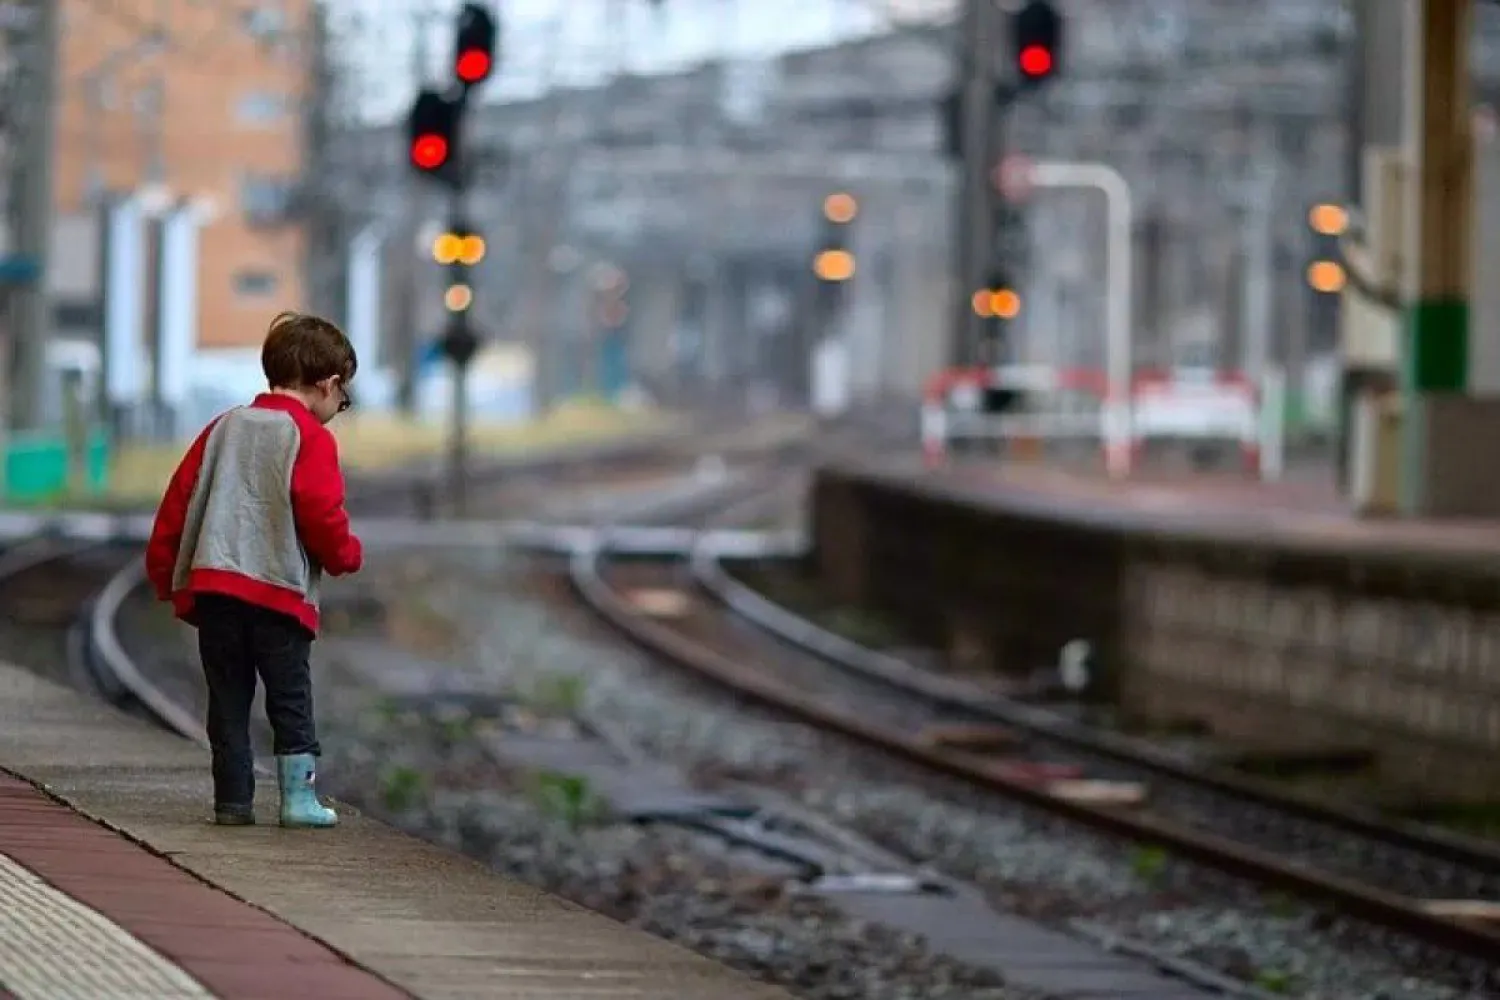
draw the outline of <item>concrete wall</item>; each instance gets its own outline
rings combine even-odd
[[[1025,672],[1055,662],[1061,645],[1077,637],[1091,641],[1111,686],[1128,713],[1156,721],[1203,721],[1224,737],[1255,744],[1363,747],[1375,754],[1380,777],[1392,787],[1444,798],[1493,798],[1500,794],[1500,589],[1489,558],[1480,554],[1424,555],[1354,539],[1286,537],[1250,526],[1195,533],[1150,521],[1074,513],[1045,498],[1006,497],[919,482],[888,472],[848,467],[821,471],[814,490],[813,533],[817,571],[836,599],[899,615],[918,635],[971,667]]]

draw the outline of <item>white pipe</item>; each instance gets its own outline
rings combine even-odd
[[[1108,392],[1104,410],[1105,439],[1108,471],[1113,478],[1123,477],[1129,470],[1132,415],[1131,388],[1133,372],[1132,343],[1132,230],[1133,208],[1129,187],[1123,176],[1114,168],[1102,163],[1042,162],[1032,164],[1028,183],[1040,187],[1095,188],[1105,195],[1108,215],[1108,268],[1107,279],[1106,360]]]
[[[1260,398],[1260,473],[1262,480],[1277,481],[1281,479],[1284,469],[1284,442],[1285,434],[1284,421],[1286,405],[1285,374],[1279,367],[1267,367],[1263,376]]]
[[[202,222],[200,209],[190,201],[168,214],[162,228],[159,267],[159,330],[157,384],[160,397],[167,408],[170,435],[174,437],[182,429],[177,426],[181,409],[187,401],[192,361],[198,342],[199,308],[199,233]]]
[[[381,286],[381,251],[385,235],[383,226],[377,221],[360,229],[351,240],[347,249],[346,304],[345,328],[363,370],[374,371],[379,362]]]
[[[139,197],[127,197],[109,208],[104,217],[107,230],[105,257],[105,291],[103,311],[103,356],[107,399],[112,405],[126,405],[138,402],[145,382],[143,347],[144,310],[143,303],[145,276],[144,211]]]
[[[1246,337],[1244,365],[1247,374],[1253,381],[1268,377],[1271,331],[1273,247],[1272,216],[1278,177],[1272,168],[1263,166],[1259,170],[1246,210],[1246,272],[1244,308]]]

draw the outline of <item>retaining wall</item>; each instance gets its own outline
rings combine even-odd
[[[1282,537],[1249,524],[1214,529],[1173,529],[1144,517],[1071,508],[1042,499],[1004,498],[848,466],[821,469],[813,491],[813,556],[822,581],[838,599],[891,613],[958,661],[1000,671],[1021,671],[1056,662],[1060,646],[1074,638],[1090,639],[1115,694],[1129,713],[1156,722],[1199,720],[1228,738],[1259,744],[1362,746],[1375,753],[1383,780],[1437,797],[1500,799],[1500,542],[1446,550],[1333,538]]]

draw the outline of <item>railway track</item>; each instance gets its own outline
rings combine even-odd
[[[43,535],[0,550],[0,656],[24,663],[50,679],[98,694],[113,704],[201,741],[200,723],[144,678],[121,644],[115,622],[128,597],[145,584],[138,547],[115,540],[117,519],[103,516],[91,528],[89,538],[65,538],[42,526]],[[594,523],[601,497],[632,511],[658,510],[663,518],[733,500],[756,463],[801,453],[802,442],[769,449],[724,439],[730,426],[720,420],[697,441],[669,437],[479,467],[473,481],[488,503],[517,516],[543,546],[560,539],[546,528],[571,519]],[[350,509],[359,519],[434,514],[429,480],[403,473],[380,477],[350,478]],[[710,448],[721,485],[716,493],[693,481],[694,464]]]
[[[590,526],[591,542],[558,539],[552,550],[568,556],[571,579],[593,606],[653,649],[747,695],[841,733],[932,766],[1039,802],[1051,792],[1037,774],[1004,773],[1004,761],[933,745],[928,737],[933,726],[955,724],[954,711],[924,719],[919,702],[878,676],[861,677],[857,668],[770,633],[762,621],[752,626],[738,619],[712,576],[716,569],[730,585],[707,527],[730,510],[742,521],[755,519],[755,507],[775,510],[792,478],[772,461],[750,464],[675,496],[642,497],[622,516],[630,526],[602,516]],[[86,673],[108,698],[185,736],[205,742],[196,714],[166,694],[148,663],[135,663],[114,631],[120,608],[141,582],[133,554],[115,551],[111,558],[129,563],[110,574],[108,559],[99,571],[81,579],[72,594],[60,596],[49,620],[56,623],[68,598],[90,594],[90,583],[107,574],[107,583],[93,594],[71,641]],[[821,829],[812,817],[776,804],[746,819],[709,818],[701,823],[701,833],[764,852],[803,869],[810,883],[835,885],[841,881],[908,884],[904,891],[919,891],[933,876],[866,843],[847,843],[845,831]],[[617,553],[632,550],[631,531],[650,523],[691,524],[698,542],[671,562],[617,559]],[[1165,837],[1118,824],[1120,819],[1150,820],[1140,809],[1089,807],[1074,801],[1062,810],[1082,819],[1084,807],[1118,817],[1115,831],[1137,839],[1157,840],[1188,854]],[[636,597],[651,592],[680,591],[690,599],[687,612],[653,616],[643,611]],[[1212,981],[1212,975],[1183,965],[1182,978]],[[55,553],[58,559],[86,557],[90,547],[73,544],[71,554]],[[847,696],[853,682],[868,688],[852,708]],[[1222,981],[1218,987],[1225,994],[1261,995]],[[765,665],[773,647],[786,655],[778,667]],[[5,585],[7,561],[14,552],[0,559],[0,588]]]
[[[705,530],[729,510],[741,521],[767,517],[784,505],[786,489],[797,485],[797,473],[784,469],[784,455],[696,477],[678,475],[675,490],[668,477],[650,490],[650,477],[626,478],[628,500],[586,525],[551,523],[560,530],[548,541],[545,530],[532,539],[536,549],[567,555],[575,581],[584,565],[607,569],[611,586],[656,586],[665,572],[670,585],[692,585],[692,568],[720,550],[709,541],[727,536]],[[759,804],[747,815],[658,818],[789,865],[813,892],[863,891],[937,893],[964,891],[908,859],[894,856],[862,838],[762,789],[744,788],[748,800]],[[52,551],[51,559],[102,559],[93,572],[81,573],[72,592],[58,595],[46,618],[55,625],[66,615],[68,602],[87,594],[103,573],[109,577],[103,587],[78,607],[81,613],[69,636],[77,671],[114,703],[201,743],[207,742],[195,711],[186,704],[179,678],[155,676],[153,664],[134,660],[116,633],[117,621],[128,598],[143,584],[135,553],[74,543]],[[620,578],[614,580],[610,554],[634,550],[651,558],[649,541],[643,548],[640,537],[666,538],[660,530],[652,537],[648,525],[689,525],[697,543],[678,552],[675,569],[665,569],[659,559],[619,568]],[[1264,994],[1186,962],[1146,951],[1141,954],[1180,979],[1206,984],[1221,994],[1260,997]],[[717,607],[702,590],[696,595],[705,609]],[[822,697],[833,698],[839,691],[834,685],[819,689]],[[765,642],[765,634],[741,627],[740,632]],[[0,587],[5,583],[5,563],[0,561]],[[809,674],[798,681],[807,693]],[[44,551],[36,550],[35,560],[44,560]],[[580,529],[590,539],[580,543]],[[558,512],[577,514],[577,507]]]
[[[1172,853],[1410,936],[1444,951],[1488,962],[1489,989],[1500,989],[1500,922],[1481,916],[1500,895],[1500,849],[1493,845],[1327,807],[1259,782],[1190,765],[1144,743],[1089,727],[1030,704],[1011,701],[918,670],[895,658],[856,645],[766,600],[731,577],[706,539],[686,563],[619,559],[607,547],[575,554],[569,571],[581,599],[637,643],[683,668],[790,716],[941,773],[1133,841],[1159,845]]]
[[[1495,846],[1331,808],[1249,779],[1193,767],[1153,747],[917,670],[899,659],[854,644],[768,601],[729,575],[704,533],[686,561],[617,559],[618,529],[599,521],[591,544],[568,547],[571,581],[588,604],[636,641],[701,676],[810,723],[938,771],[1133,840],[1160,844],[1174,853],[1266,885],[1287,890],[1453,952],[1491,961],[1500,955],[1500,923],[1464,917],[1469,901],[1500,899],[1500,851]],[[140,581],[137,553],[103,543],[40,539],[0,553],[0,641],[9,647],[26,629],[57,665],[57,679],[90,685],[110,700],[192,738],[203,739],[198,719],[155,687],[125,651],[115,630],[115,615]],[[641,504],[636,523],[702,521],[767,500],[766,467],[726,476],[718,486]],[[665,612],[640,598],[666,592],[681,598]],[[578,486],[584,474],[574,471],[565,478]],[[377,500],[360,513],[383,508]]]

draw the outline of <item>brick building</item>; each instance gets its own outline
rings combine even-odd
[[[62,332],[85,333],[99,325],[99,206],[103,199],[158,184],[175,199],[198,199],[212,206],[199,239],[198,342],[203,348],[256,345],[272,311],[302,303],[303,237],[292,210],[302,157],[302,108],[309,81],[307,43],[312,0],[109,0],[61,0],[63,17],[55,194],[58,219],[54,285]]]

